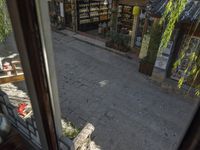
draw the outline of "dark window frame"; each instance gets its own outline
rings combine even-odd
[[[45,63],[41,38],[38,21],[36,8],[36,4],[35,0],[7,0],[8,9],[10,14],[11,20],[13,27],[16,40],[25,74],[25,78],[28,82],[27,83],[28,88],[30,91],[31,100],[33,107],[33,109],[37,124],[39,132],[41,142],[43,149],[48,150],[58,150],[58,140],[56,134],[56,130],[53,113],[50,93],[51,89],[48,85],[48,80],[46,72]],[[181,150],[197,150],[200,146],[200,105],[198,105],[198,108],[184,137],[178,149]]]
[[[7,0],[7,4],[14,32],[16,42],[20,56],[23,68],[28,90],[29,90],[29,95],[31,99],[32,106],[40,138],[41,146],[42,144],[42,149],[49,150],[57,150],[59,146],[58,141],[54,119],[53,113],[53,109],[51,101],[51,89],[48,83],[48,77],[45,65],[45,57],[43,52],[44,50],[42,45],[42,41],[40,31],[40,27],[38,21],[36,1],[34,0]]]

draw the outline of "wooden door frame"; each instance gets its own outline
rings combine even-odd
[[[47,58],[52,54],[52,46],[47,44],[50,40],[46,40],[47,31],[48,29],[50,33],[50,27],[47,27],[44,34],[44,28],[40,28],[45,24],[42,24],[41,19],[47,14],[41,14],[41,16],[37,13],[42,9],[37,7],[43,2],[41,2],[34,0],[7,0],[7,4],[14,32],[16,42],[23,68],[27,86],[29,93],[35,118],[38,131],[42,148],[46,150],[55,150],[59,149],[58,138],[58,134],[59,126],[56,130],[55,117],[55,112],[59,111],[58,106],[60,101],[57,101],[57,107],[55,110],[54,103],[54,98],[58,100],[58,97],[52,94],[57,94],[57,92],[52,92],[53,90],[51,86],[52,85],[57,88],[56,81],[51,79],[55,79],[55,69],[52,75],[53,71],[48,68],[53,62],[52,56],[49,63]],[[47,25],[50,26],[50,24],[47,20]],[[53,64],[53,69],[55,68]],[[57,120],[61,119],[59,117]],[[45,2],[47,3],[47,1],[42,1]],[[57,113],[60,115],[60,112]],[[51,51],[49,54],[49,50]],[[59,134],[61,134],[61,130]]]

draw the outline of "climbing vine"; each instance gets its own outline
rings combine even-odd
[[[12,29],[11,30],[11,25],[8,14],[6,6],[6,4],[5,0],[0,0],[0,43],[4,42],[6,38],[10,33]]]
[[[163,24],[165,20],[166,21],[168,22],[163,35],[161,41],[160,48],[160,52],[163,47],[167,47],[168,42],[170,39],[174,28],[177,21],[178,21],[179,17],[183,11],[187,3],[187,0],[169,0],[169,2],[168,2],[164,13],[161,19],[160,24]]]
[[[167,23],[166,28],[162,36],[161,42],[159,50],[160,55],[162,53],[162,49],[166,48],[168,43],[170,39],[175,26],[177,21],[178,21],[179,17],[185,8],[188,2],[187,0],[169,0],[169,2],[167,3],[165,11],[161,19],[160,24],[162,24],[165,22]],[[197,45],[193,47],[192,52],[188,58],[187,56],[187,58],[189,62],[185,68],[184,72],[179,80],[178,85],[179,88],[181,88],[184,84],[185,83],[190,81],[192,83],[188,92],[190,91],[193,86],[195,90],[195,94],[198,96],[200,96],[200,85],[199,81],[200,75],[200,44],[197,44]],[[188,48],[192,45],[190,45],[192,37],[191,35],[190,37],[185,39],[185,43],[186,43],[180,55],[178,60],[176,61],[174,65],[174,69],[178,68],[184,60],[185,56],[186,58]],[[200,18],[199,18],[196,24],[194,33],[199,26],[200,20]]]

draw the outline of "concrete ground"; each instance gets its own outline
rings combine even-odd
[[[197,101],[188,98],[174,93],[168,93],[159,87],[150,82],[147,76],[143,75],[138,72],[138,62],[126,58],[107,51],[89,44],[79,41],[72,37],[62,35],[57,33],[53,33],[53,40],[56,66],[62,115],[79,127],[83,126],[87,122],[92,123],[96,128],[93,134],[94,141],[101,146],[102,150],[175,150],[177,147],[185,131],[197,105]]]

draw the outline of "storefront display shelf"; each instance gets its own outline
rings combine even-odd
[[[122,29],[124,29],[122,30],[127,29],[127,33],[129,29],[130,31],[132,27],[133,17],[132,13],[133,7],[134,6],[129,6],[120,4],[118,8],[118,29],[119,33]]]
[[[104,5],[103,3],[99,1],[99,2],[91,0],[84,1],[79,0],[78,2],[77,0],[77,10],[78,18],[77,16],[78,22],[78,29],[81,31],[85,31],[95,29],[97,29],[99,25],[99,23],[106,22],[106,24],[109,20],[109,10],[108,5]],[[86,13],[89,15],[80,15],[83,14]],[[86,7],[83,7],[84,6]]]

